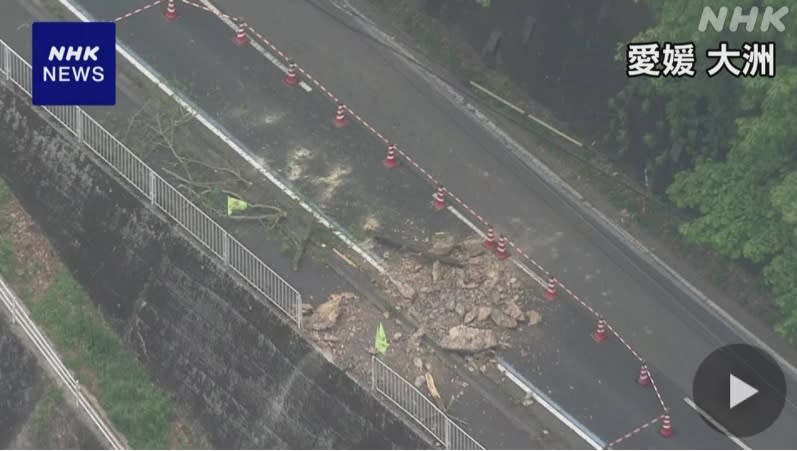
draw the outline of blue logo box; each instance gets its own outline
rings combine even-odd
[[[39,106],[58,105],[78,105],[107,106],[116,104],[116,23],[109,22],[34,22],[32,26],[32,103]]]

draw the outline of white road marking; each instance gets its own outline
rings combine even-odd
[[[536,402],[542,406],[596,450],[604,449],[604,445],[591,432],[587,431],[583,425],[579,425],[574,419],[569,418],[569,415],[564,413],[564,410],[550,402],[535,389],[508,370],[502,363],[497,363],[498,370],[514,383],[529,396],[533,397]]]
[[[700,415],[708,421],[721,432],[738,446],[742,449],[747,450],[752,450],[747,445],[738,438],[730,433],[727,429],[709,415],[699,407],[689,398],[685,396],[684,401],[688,405]]]
[[[288,68],[274,55],[268,51],[260,43],[253,40],[250,40],[251,45],[260,53],[281,70],[287,74]],[[237,31],[238,27],[229,17],[225,17],[218,8],[213,5],[209,0],[199,0],[202,4],[215,14],[226,24],[233,30]],[[300,80],[299,85],[308,93],[312,91],[312,87],[308,84]]]

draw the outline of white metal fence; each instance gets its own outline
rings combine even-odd
[[[375,356],[372,359],[372,389],[392,401],[397,407],[408,415],[440,442],[446,449],[461,450],[481,450],[486,449],[458,426],[441,410],[408,381],[393,370]]]
[[[175,221],[263,295],[301,327],[302,311],[302,301],[300,293],[182,194],[142,161],[122,143],[82,109],[76,106],[49,106],[44,108],[78,139],[132,185],[153,204]],[[0,76],[16,85],[30,96],[32,92],[32,67],[4,41],[0,39]]]

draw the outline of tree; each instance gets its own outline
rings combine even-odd
[[[694,219],[681,225],[680,231],[684,237],[729,258],[744,260],[760,267],[765,282],[772,290],[783,315],[778,331],[797,344],[797,178],[797,68],[794,57],[797,50],[797,29],[787,26],[785,32],[716,32],[710,27],[702,34],[696,27],[705,5],[717,10],[727,2],[711,0],[700,2],[685,0],[647,0],[657,24],[637,36],[633,42],[695,42],[698,57],[697,74],[693,79],[632,79],[616,104],[626,121],[616,134],[625,140],[627,158],[638,161],[655,161],[659,173],[670,171],[674,174],[666,192],[675,204],[694,213]],[[715,48],[720,41],[727,41],[731,47],[740,47],[742,42],[776,42],[776,78],[735,78],[727,75],[710,78],[704,73],[708,61],[700,62],[707,48]],[[797,11],[797,1],[747,0],[735,2],[740,7],[788,6],[791,11]],[[682,146],[681,158],[674,160],[668,151],[675,142]],[[665,143],[661,147],[636,145],[652,133],[654,143]],[[635,114],[636,130],[630,129],[628,119]],[[660,127],[644,126],[659,123]]]

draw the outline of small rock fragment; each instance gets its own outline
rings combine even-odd
[[[423,369],[423,362],[421,358],[417,357],[416,356],[413,360],[413,363],[415,367],[419,369]]]
[[[495,324],[501,327],[511,329],[517,327],[517,321],[512,318],[501,311],[497,309],[493,309],[490,315],[490,317]]]
[[[532,326],[538,324],[541,320],[541,314],[535,310],[531,310],[527,312],[528,324]]]

